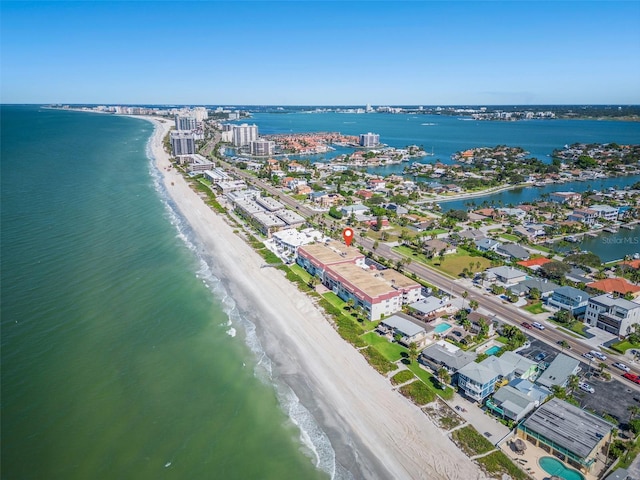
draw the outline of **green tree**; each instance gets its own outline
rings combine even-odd
[[[560,340],[560,343],[557,345],[560,345],[561,351],[565,352],[564,351],[564,349],[569,347],[569,342],[568,342],[565,340]]]
[[[409,348],[408,353],[410,362],[414,362],[417,360],[418,356],[418,348],[416,342],[412,342],[409,344]]]
[[[479,302],[477,300],[473,299],[469,301],[469,305],[472,311],[473,311],[477,310],[479,306]]]
[[[539,289],[535,287],[534,287],[529,290],[529,298],[533,300],[537,300],[540,299],[541,295],[541,293]]]
[[[451,377],[448,371],[445,367],[441,367],[438,371],[438,380],[443,390],[447,389],[446,388],[446,385],[450,383],[451,379]]]
[[[469,295],[468,291],[465,290],[461,295],[461,296],[463,299],[463,308],[465,308],[465,302]]]

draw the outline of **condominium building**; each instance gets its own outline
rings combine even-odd
[[[621,298],[615,298],[610,294],[605,294],[590,298],[586,309],[584,321],[590,325],[601,329],[616,335],[624,336],[631,332],[633,324],[640,322],[640,304]]]
[[[365,147],[373,147],[379,145],[380,141],[379,140],[379,136],[378,134],[374,134],[369,132],[370,133],[364,134],[360,134],[359,139],[359,145]]]
[[[234,125],[232,132],[232,141],[233,145],[238,147],[243,146],[249,145],[252,141],[256,141],[258,138],[258,129],[257,125],[241,124],[243,125]]]
[[[258,156],[268,156],[273,155],[275,148],[275,142],[262,139],[258,139],[250,142],[250,147],[251,155]]]
[[[195,116],[187,116],[175,115],[175,124],[176,130],[181,131],[189,131],[196,130],[197,126],[197,122]]]
[[[171,132],[170,140],[172,148],[172,152],[173,156],[192,155],[196,153],[196,144],[194,134],[176,131]]]

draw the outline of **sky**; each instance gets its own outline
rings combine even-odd
[[[0,1],[0,103],[259,105],[433,105],[640,104],[640,1],[393,1],[331,1],[135,2],[14,2]]]

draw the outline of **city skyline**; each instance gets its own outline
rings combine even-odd
[[[172,2],[2,2],[2,103],[206,104],[211,105],[439,105],[640,104],[640,2],[186,2],[177,4]]]

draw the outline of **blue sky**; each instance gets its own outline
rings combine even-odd
[[[162,104],[377,105],[526,104],[640,104],[640,1],[569,2],[483,1],[263,2],[14,2],[0,1],[1,43],[1,103],[81,103]]]

